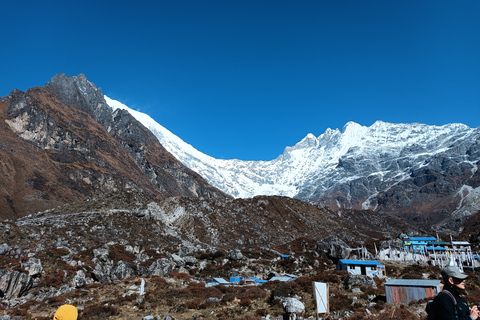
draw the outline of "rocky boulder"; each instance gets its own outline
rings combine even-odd
[[[239,261],[243,259],[244,257],[240,250],[238,249],[233,249],[235,250],[230,250],[227,255],[227,259],[235,261]]]
[[[345,278],[344,283],[345,287],[350,288],[354,286],[363,286],[377,288],[376,284],[372,277],[363,275],[350,275]]]
[[[304,313],[305,311],[305,307],[303,303],[297,299],[295,298],[285,298],[284,303],[283,301],[283,306],[286,313]]]
[[[92,275],[93,279],[101,283],[110,281],[110,273],[113,267],[113,261],[107,261],[105,264],[97,263],[92,271]]]
[[[22,264],[22,267],[28,272],[30,276],[34,277],[39,275],[41,274],[43,270],[42,265],[40,259],[35,258],[31,257],[26,263]]]
[[[93,253],[94,257],[99,259],[103,261],[107,261],[109,253],[109,249],[107,248],[96,248],[98,249],[93,249]]]
[[[316,249],[322,251],[327,254],[329,258],[336,259],[345,259],[350,256],[351,250],[349,246],[343,241],[334,235],[332,235],[321,240],[317,242]]]
[[[148,269],[148,275],[156,276],[160,276],[162,277],[167,276],[172,272],[173,268],[171,261],[165,258],[161,258],[152,263],[152,264]]]
[[[170,257],[171,260],[175,263],[176,267],[185,267],[186,263],[184,259],[178,255],[174,254],[171,254]]]
[[[135,272],[127,262],[120,260],[115,264],[110,273],[110,279],[113,281],[117,280],[121,280],[134,277],[135,276]]]
[[[80,288],[84,286],[87,282],[87,279],[85,274],[83,270],[78,270],[72,280],[72,286],[76,288]]]
[[[10,252],[13,249],[5,243],[1,244],[0,245],[0,255],[4,255]]]

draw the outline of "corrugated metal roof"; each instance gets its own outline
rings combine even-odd
[[[386,287],[387,285],[394,286],[405,286],[434,287],[438,286],[440,282],[440,280],[433,280],[413,279],[392,279],[385,283]]]
[[[229,284],[229,282],[222,278],[212,278],[213,280],[219,283],[224,284]]]
[[[273,277],[269,280],[271,281],[275,281],[277,280],[282,282],[286,282],[294,280],[295,279],[287,276],[279,276],[277,277]]]
[[[351,260],[341,259],[339,260],[342,264],[351,265],[382,265],[382,264],[376,261],[371,261],[355,260]]]
[[[469,245],[469,242],[467,241],[452,241],[452,244],[467,245]]]
[[[436,238],[434,237],[409,237],[406,239],[412,240],[423,241],[432,240],[436,240]]]

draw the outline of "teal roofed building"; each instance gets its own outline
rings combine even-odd
[[[409,251],[415,251],[413,252],[420,251],[424,252],[426,247],[431,247],[433,243],[434,243],[438,240],[434,237],[408,237],[408,236],[403,239],[404,248]]]

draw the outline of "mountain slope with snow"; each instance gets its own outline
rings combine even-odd
[[[445,216],[467,216],[479,208],[480,181],[478,171],[480,152],[479,141],[480,131],[461,124],[451,124],[436,126],[417,123],[409,124],[397,124],[378,121],[368,128],[349,121],[342,130],[327,129],[319,138],[309,134],[293,147],[286,147],[282,155],[270,161],[249,161],[216,159],[200,152],[167,130],[147,115],[131,109],[119,102],[105,97],[107,103],[114,109],[126,109],[158,138],[161,144],[181,162],[204,177],[210,184],[235,197],[247,198],[257,195],[283,195],[329,206],[333,208],[369,209],[406,216],[411,213],[433,221]]]

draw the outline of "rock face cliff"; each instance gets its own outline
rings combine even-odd
[[[200,176],[183,165],[172,156],[144,126],[124,110],[114,110],[106,104],[101,90],[82,75],[71,77],[61,74],[56,76],[43,87],[32,88],[24,92],[15,89],[7,97],[0,99],[0,174],[3,178],[0,182],[0,218],[13,218],[80,199],[91,194],[124,191],[133,191],[144,192],[161,198],[171,196],[221,198],[228,197],[217,189],[211,186]]]

